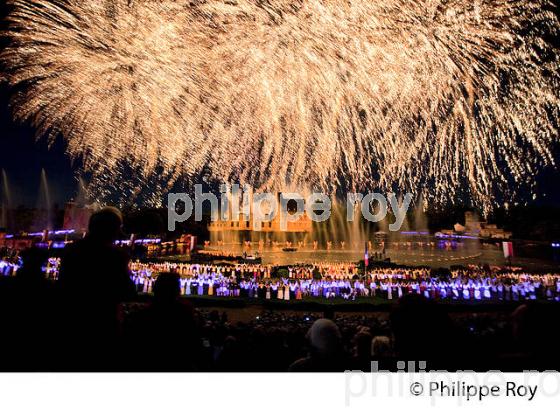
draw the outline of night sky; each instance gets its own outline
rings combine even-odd
[[[20,124],[13,121],[9,105],[10,97],[10,91],[7,85],[1,83],[0,74],[0,168],[4,168],[8,176],[13,207],[21,204],[32,207],[36,205],[39,190],[41,169],[45,169],[50,185],[52,202],[61,205],[75,196],[77,189],[76,175],[77,165],[74,166],[65,153],[65,143],[59,136],[50,147],[45,138],[36,138],[34,129],[27,124]],[[530,205],[560,206],[560,190],[558,186],[560,181],[560,169],[540,169],[536,175],[537,185],[537,198],[533,201],[529,193],[523,193]],[[4,28],[2,24],[3,16],[6,12],[3,0],[0,0],[0,29]],[[556,161],[560,163],[560,144],[556,145]]]
[[[60,137],[49,147],[48,141],[44,138],[37,139],[33,128],[27,125],[14,122],[9,107],[9,91],[7,87],[2,85],[0,89],[0,167],[6,170],[8,176],[11,192],[13,205],[23,204],[29,206],[36,206],[39,189],[41,169],[45,168],[50,184],[52,201],[61,205],[76,194],[77,186],[75,175],[76,170],[71,161],[65,153],[65,143]],[[537,189],[539,196],[534,204],[560,206],[560,170],[546,169],[539,172]],[[557,161],[560,161],[560,155],[556,155]]]
[[[45,169],[48,178],[53,203],[57,203],[61,205],[68,200],[75,194],[76,182],[70,159],[64,154],[65,148],[61,137],[49,148],[48,142],[44,138],[37,140],[34,129],[24,124],[20,124],[13,122],[8,104],[9,98],[6,86],[0,86],[0,168],[4,168],[8,176],[13,205],[36,206],[39,189],[41,169]]]

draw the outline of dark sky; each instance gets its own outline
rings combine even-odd
[[[51,191],[51,197],[54,203],[62,204],[72,197],[76,188],[76,182],[70,160],[64,153],[64,144],[60,138],[49,148],[48,143],[44,138],[37,140],[33,129],[25,125],[15,123],[12,119],[8,104],[9,99],[6,86],[0,86],[0,167],[7,172],[13,205],[24,204],[30,206],[36,205],[40,184],[41,170],[45,168]]]
[[[40,183],[41,169],[45,169],[50,185],[53,203],[62,204],[75,195],[76,183],[70,160],[64,153],[64,143],[59,139],[49,149],[48,142],[44,139],[36,140],[34,129],[26,125],[14,122],[9,108],[10,90],[6,85],[0,82],[0,168],[4,168],[8,176],[13,206],[23,204],[30,206],[36,206]],[[4,16],[7,14],[5,0],[0,0],[0,29],[5,29]],[[0,39],[0,48],[4,46],[1,38]]]
[[[50,185],[52,202],[62,204],[76,195],[77,184],[75,177],[75,171],[70,160],[65,153],[65,143],[59,137],[50,148],[45,138],[37,139],[33,128],[24,124],[19,124],[13,121],[9,107],[9,92],[7,87],[0,85],[0,168],[4,168],[8,176],[12,198],[13,205],[24,204],[30,206],[36,205],[39,190],[41,169],[45,169]],[[560,206],[560,170],[548,169],[539,172],[537,189],[539,197],[534,205],[549,205]],[[560,155],[556,155],[558,159],[560,162]]]
[[[28,206],[36,206],[39,189],[41,169],[45,169],[49,181],[52,201],[61,205],[76,194],[77,186],[74,169],[70,160],[65,154],[65,145],[61,138],[56,141],[49,147],[47,142],[44,138],[37,140],[33,128],[25,124],[14,123],[9,107],[10,91],[7,86],[0,83],[0,168],[5,169],[8,176],[13,205],[24,204]],[[538,199],[531,204],[560,206],[560,170],[546,169],[538,171],[537,178],[537,189]],[[2,29],[2,22],[5,11],[4,0],[0,0],[0,29]],[[556,149],[556,159],[560,162],[560,150]]]

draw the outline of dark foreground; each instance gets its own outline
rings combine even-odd
[[[242,299],[178,298],[174,289],[175,277],[164,275],[155,296],[141,295],[119,306],[115,322],[100,323],[99,317],[110,318],[109,314],[91,314],[106,305],[101,301],[64,298],[52,282],[20,283],[15,277],[0,282],[0,327],[4,360],[0,364],[1,371],[255,371],[262,372],[371,370],[373,365],[382,370],[400,370],[402,360],[425,361],[427,369],[487,371],[560,370],[558,350],[558,319],[560,312],[557,304],[532,302],[503,304],[439,304],[417,295],[409,295],[390,304],[328,303],[311,301],[254,303]]]

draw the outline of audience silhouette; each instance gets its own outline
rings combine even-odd
[[[343,371],[347,369],[349,364],[344,353],[341,334],[337,325],[331,319],[319,319],[313,323],[307,335],[309,346],[309,353],[307,357],[298,360],[290,366],[290,371],[299,372],[328,372]]]
[[[67,247],[62,258],[58,283],[61,294],[60,312],[63,319],[63,337],[60,342],[65,361],[71,367],[83,370],[87,369],[106,368],[116,364],[120,353],[120,346],[118,342],[120,303],[133,298],[135,294],[135,288],[129,274],[129,257],[126,252],[113,244],[119,238],[123,221],[121,213],[115,208],[108,207],[96,212],[90,219],[88,233],[85,238]]]
[[[458,345],[461,339],[457,337],[456,331],[445,309],[441,309],[437,303],[418,294],[406,294],[394,306],[390,316],[391,326],[394,337],[394,347],[398,358],[402,360],[423,361],[439,370],[438,365],[444,365],[443,370],[450,363],[445,363],[457,350],[462,351],[461,355],[455,355],[454,363],[467,353]]]
[[[366,372],[371,371],[371,364],[372,358],[371,353],[372,339],[372,335],[368,330],[364,329],[359,329],[355,336],[353,337],[352,341],[352,345],[351,370],[360,370]]]
[[[54,365],[55,355],[46,355],[44,349],[49,350],[48,337],[55,329],[53,325],[54,312],[52,308],[55,296],[53,284],[45,278],[43,269],[48,257],[46,251],[35,248],[31,248],[22,252],[20,256],[23,264],[15,278],[4,280],[0,290],[0,299],[1,331],[4,335],[2,345],[7,353],[2,358],[4,370],[49,370]]]
[[[557,350],[560,343],[560,330],[557,325],[560,314],[560,308],[554,305],[545,305],[533,302],[529,302],[517,307],[511,316],[512,330],[512,335],[515,346],[516,357],[510,357],[510,362],[517,363],[518,367],[513,370],[520,371],[523,369],[532,369],[541,367],[543,363],[547,363],[550,369],[557,369],[560,362],[557,354],[550,354]],[[518,366],[521,362],[522,366]]]
[[[180,278],[178,274],[170,273],[160,274],[155,283],[153,300],[146,308],[132,314],[125,322],[125,337],[128,350],[128,366],[132,369],[158,371],[171,370],[192,371],[198,369],[197,362],[199,358],[200,344],[200,339],[196,333],[192,306],[188,302],[179,299],[180,291]],[[147,350],[151,353],[147,356],[145,354]]]
[[[260,371],[337,372],[347,370],[372,371],[376,362],[379,370],[405,370],[398,364],[413,361],[419,370],[421,361],[426,362],[425,370],[489,370],[558,369],[557,348],[560,338],[556,324],[560,307],[552,302],[528,301],[518,304],[502,307],[497,311],[485,306],[487,319],[477,314],[475,306],[468,307],[465,314],[450,316],[455,307],[438,303],[419,294],[407,294],[395,302],[385,320],[365,316],[354,318],[336,314],[334,307],[327,307],[321,320],[312,315],[263,310],[262,314],[251,320],[231,323],[226,311],[195,311],[188,300],[180,296],[181,278],[177,273],[161,273],[154,283],[153,296],[137,295],[128,269],[130,256],[114,244],[121,235],[122,216],[117,209],[108,207],[91,216],[87,236],[64,249],[57,283],[47,278],[44,269],[49,254],[43,249],[31,248],[20,253],[22,265],[15,277],[0,277],[0,346],[6,353],[0,363],[0,370],[29,371],[123,371]]]

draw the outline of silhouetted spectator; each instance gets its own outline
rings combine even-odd
[[[559,362],[556,352],[560,343],[560,330],[557,324],[560,313],[560,309],[554,305],[535,302],[529,302],[518,307],[511,316],[512,324],[512,334],[518,354],[516,361],[523,364],[511,370],[520,371],[529,369],[550,370],[557,370]]]
[[[372,339],[371,345],[371,355],[373,360],[378,360],[390,358],[392,356],[391,343],[389,337],[385,336],[377,336]]]
[[[48,254],[45,250],[38,248],[30,248],[21,252],[20,256],[22,261],[22,267],[17,271],[14,283],[19,289],[28,294],[32,292],[42,293],[45,288],[51,284],[46,278],[45,272],[44,270],[47,264],[48,258]]]
[[[132,369],[145,370],[172,371],[187,371],[198,370],[197,361],[199,357],[200,339],[196,331],[193,310],[189,302],[180,299],[180,278],[178,274],[170,273],[165,273],[158,276],[154,286],[154,295],[152,303],[146,308],[132,315],[125,324],[125,332],[130,359],[129,365]],[[149,346],[150,356],[145,356],[146,346]]]
[[[89,232],[85,238],[67,247],[61,261],[59,284],[63,296],[61,309],[65,319],[64,338],[61,343],[66,350],[65,355],[69,365],[82,370],[99,367],[104,369],[116,364],[115,360],[118,355],[118,345],[117,341],[119,304],[133,297],[135,293],[134,285],[129,276],[129,257],[124,251],[116,247],[114,243],[121,233],[122,215],[116,208],[107,207],[92,215],[89,224]]]
[[[228,335],[225,339],[221,350],[218,355],[216,362],[216,370],[224,372],[241,371],[246,370],[249,363],[242,362],[248,360],[242,349],[238,340],[234,336]]]
[[[397,371],[397,364],[394,358],[390,338],[386,336],[375,336],[371,342],[371,360],[370,367],[367,371],[369,372],[374,371]]]
[[[459,344],[460,340],[456,337],[455,330],[445,310],[435,302],[417,294],[407,294],[396,303],[390,316],[395,342],[395,348],[398,360],[426,361],[428,367],[438,369],[438,364],[442,363],[446,366],[449,362],[448,357],[457,351],[462,351],[463,359],[467,359],[463,349]],[[461,360],[461,357],[455,357],[455,363]]]
[[[309,356],[298,360],[291,365],[289,370],[296,372],[334,372],[346,370],[347,364],[343,348],[340,331],[336,324],[332,321],[328,319],[319,319],[313,323],[307,335],[308,340],[310,347]]]
[[[20,253],[23,264],[18,271],[16,277],[5,279],[0,294],[0,327],[6,336],[3,340],[2,346],[8,354],[4,355],[1,366],[2,370],[50,370],[53,358],[45,348],[44,344],[49,338],[53,331],[54,312],[52,306],[52,302],[54,298],[52,283],[46,279],[43,269],[47,262],[48,257],[46,251],[36,248],[31,248]]]
[[[372,336],[367,330],[361,329],[352,339],[352,347],[351,370],[360,370],[368,373],[371,369],[371,348]]]

